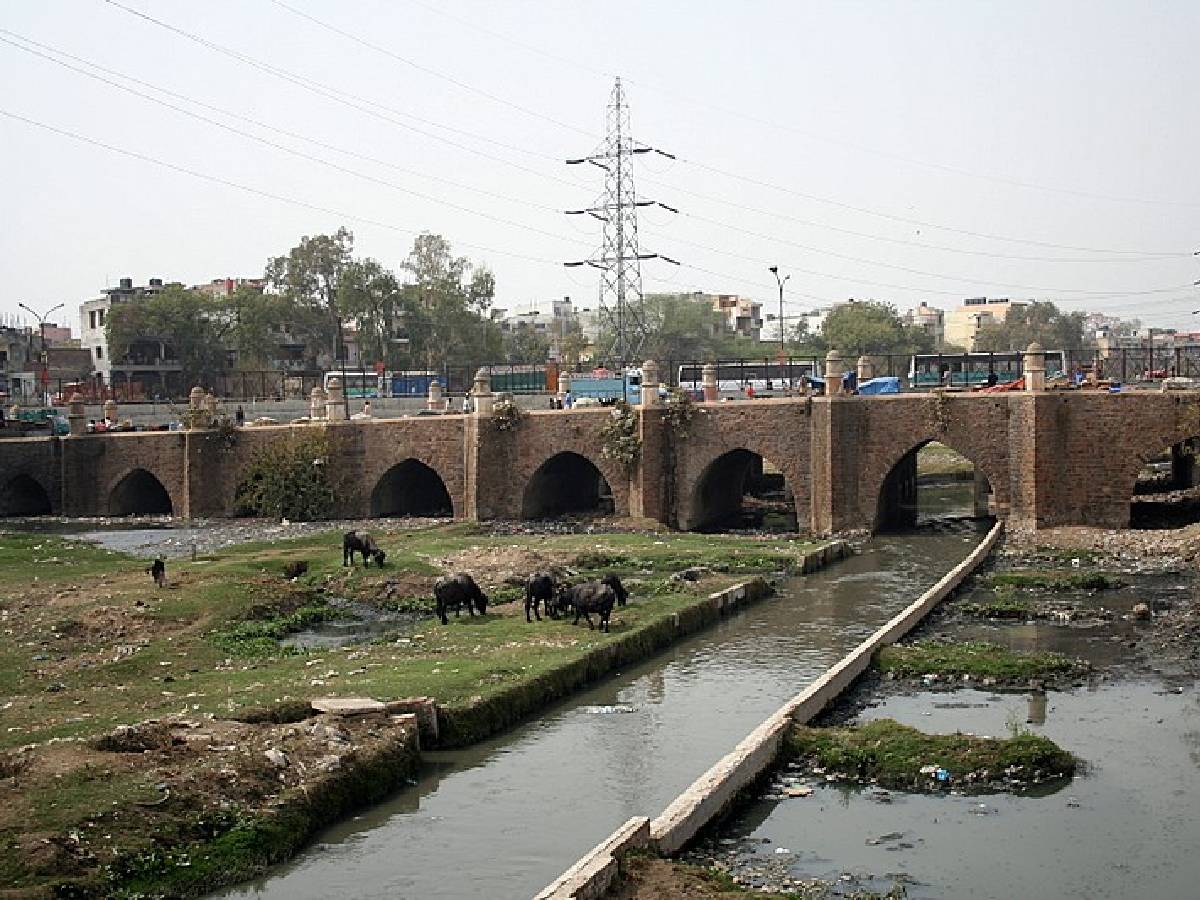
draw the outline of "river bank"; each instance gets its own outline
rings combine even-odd
[[[1068,675],[1040,673],[985,679],[939,669],[936,659],[924,670],[889,674],[876,666],[818,722],[830,728],[894,721],[930,734],[1047,737],[1076,756],[1081,768],[1074,777],[982,786],[949,770],[944,787],[931,774],[918,791],[889,789],[799,760],[786,761],[730,818],[704,836],[679,862],[633,860],[618,898],[707,896],[729,888],[802,896],[1008,897],[1013,896],[1192,896],[1200,868],[1191,851],[1200,835],[1190,811],[1200,799],[1195,779],[1176,777],[1195,770],[1200,709],[1196,688],[1198,619],[1193,564],[1182,554],[1137,554],[1137,537],[1121,539],[1119,549],[1103,534],[1088,535],[1066,547],[1039,534],[1012,539],[972,581],[941,607],[905,642],[909,648],[931,643],[956,648],[987,640],[999,653],[1058,653],[1079,666]],[[1167,546],[1186,546],[1189,538],[1181,534]]]
[[[169,561],[167,586],[159,590],[144,571],[145,562],[75,537],[27,531],[0,535],[0,685],[4,687],[0,823],[0,883],[31,896],[67,890],[79,895],[191,894],[240,878],[290,855],[317,826],[396,787],[416,772],[405,725],[379,716],[337,721],[315,717],[309,702],[317,697],[431,698],[439,710],[437,740],[447,747],[480,740],[619,666],[638,660],[726,612],[707,597],[748,579],[758,585],[736,595],[751,600],[766,591],[757,577],[820,565],[831,552],[794,539],[592,532],[560,526],[547,535],[529,527],[421,523],[402,527],[376,521],[370,525],[389,555],[386,569],[342,568],[339,533],[324,529],[281,540],[260,540]],[[529,571],[548,568],[577,577],[617,571],[631,588],[631,605],[615,611],[611,635],[556,620],[525,624],[518,583]],[[384,611],[406,612],[394,631],[341,645],[299,649],[280,640],[343,614],[346,599]],[[430,585],[444,571],[472,571],[493,598],[486,617],[461,617],[444,628],[429,618]],[[339,799],[306,811],[289,798],[312,794]],[[309,568],[297,578],[285,578],[284,566],[302,562]],[[388,778],[366,777],[388,759]]]

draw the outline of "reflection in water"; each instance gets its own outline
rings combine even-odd
[[[230,898],[517,898],[531,896],[631,815],[654,815],[766,717],[965,556],[979,537],[971,526],[954,531],[930,530],[876,540],[865,552],[812,575],[789,579],[781,596],[760,603],[548,710],[540,719],[466,750],[429,754],[431,762],[414,788],[321,835],[321,852],[309,852],[270,877],[221,895]],[[632,706],[626,714],[596,714],[595,706]]]
[[[1028,698],[1028,711],[1026,720],[1028,724],[1043,725],[1046,723],[1047,713],[1047,696],[1045,690],[1035,690]]]
[[[720,837],[737,841],[739,862],[756,868],[779,846],[792,849],[791,876],[838,881],[845,872],[857,878],[857,885],[884,892],[897,880],[913,900],[968,897],[990,900],[1014,898],[1194,898],[1200,877],[1200,818],[1194,814],[1200,799],[1200,779],[1194,778],[1195,741],[1200,715],[1195,689],[1181,694],[1163,690],[1159,682],[1100,683],[1095,689],[1050,694],[1050,717],[1032,728],[1083,758],[1087,771],[1074,779],[1022,795],[996,794],[973,796],[891,792],[888,803],[875,802],[872,790],[838,790],[820,785],[804,800],[756,801],[722,827]],[[949,709],[943,692],[893,696],[862,714],[861,719],[891,718],[929,732],[1003,735],[1012,723],[1014,698],[963,690]],[[902,840],[880,840],[892,833],[902,833]]]

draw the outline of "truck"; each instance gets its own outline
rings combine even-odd
[[[569,384],[570,394],[574,402],[587,401],[584,406],[594,402],[604,406],[623,398],[631,405],[639,404],[641,399],[641,368],[627,368],[619,373],[605,368],[592,369],[591,375],[569,373]],[[560,379],[567,373],[561,373]]]

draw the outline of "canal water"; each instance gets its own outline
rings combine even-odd
[[[463,751],[430,753],[418,783],[351,820],[327,830],[307,853],[264,878],[218,895],[224,898],[466,898],[529,898],[632,815],[654,815],[765,718],[966,556],[986,527],[981,523],[940,521],[907,534],[874,539],[860,554],[811,575],[786,580],[779,595],[745,610],[549,710],[537,720]]]

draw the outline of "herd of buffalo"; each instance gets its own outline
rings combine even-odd
[[[540,622],[543,610],[549,618],[562,618],[574,612],[573,624],[578,624],[582,616],[593,630],[592,613],[598,616],[601,630],[608,631],[613,606],[625,606],[629,595],[618,577],[613,575],[579,584],[560,584],[551,573],[539,572],[528,576],[525,586],[525,615],[528,622],[532,622],[531,613]],[[448,612],[453,610],[456,616],[465,608],[472,617],[477,613],[484,616],[489,599],[469,574],[457,573],[439,578],[434,585],[437,615],[443,625],[448,624]],[[364,566],[368,568],[372,559],[382,568],[386,555],[375,543],[369,534],[350,531],[343,535],[343,565],[353,565],[355,553],[361,554]]]

